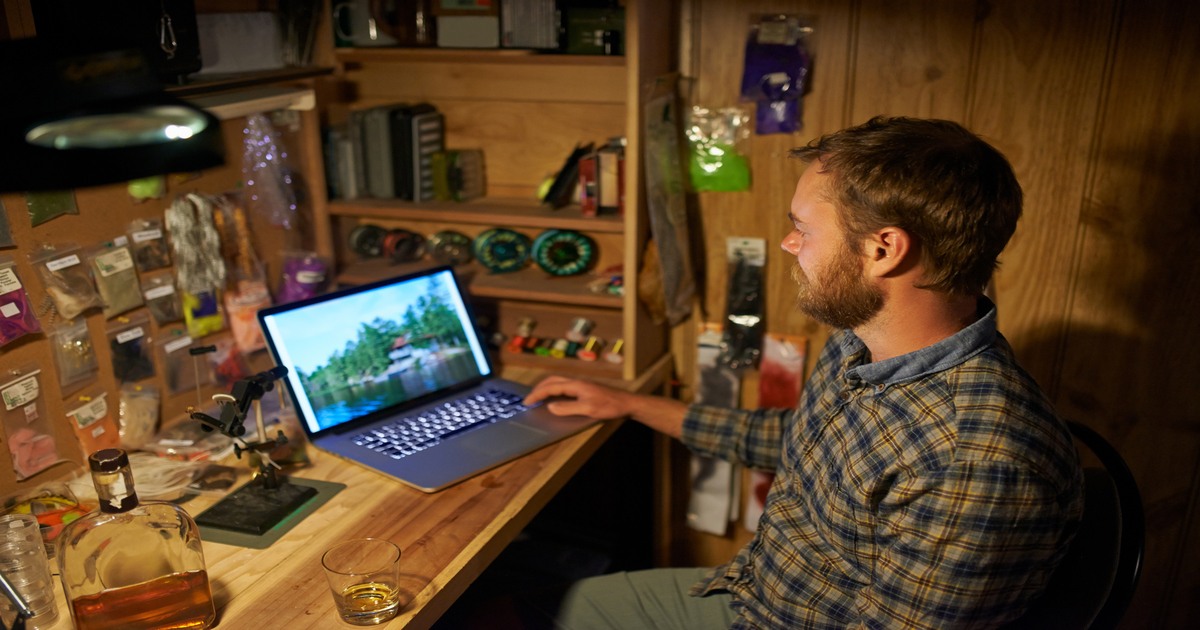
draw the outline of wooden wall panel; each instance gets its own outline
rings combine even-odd
[[[521,103],[517,102],[486,103],[455,101],[441,101],[436,104],[446,117],[446,146],[455,148],[486,147],[485,162],[490,195],[503,195],[502,190],[525,188],[523,196],[534,198],[537,186],[544,178],[551,177],[561,168],[565,159],[578,143],[603,143],[607,138],[625,135],[624,104]]]
[[[899,115],[960,120],[964,118],[969,86],[969,72],[973,62],[972,49],[976,33],[976,9],[971,3],[928,0],[921,2],[899,2],[895,0],[863,0],[859,11],[854,62],[848,84],[852,89],[848,103],[852,123],[864,121],[875,115]]]
[[[1001,269],[996,278],[1001,330],[1014,341],[1023,363],[1052,395],[1055,386],[1059,348],[1050,343],[1031,342],[1034,337],[1055,336],[1062,326],[1076,262],[1080,204],[1089,167],[1088,159],[1092,146],[1112,24],[1111,2],[1028,3],[995,3],[983,18],[979,57],[966,125],[994,143],[1011,161],[1025,192],[1025,211],[1012,242],[1001,257]]]
[[[1200,12],[1193,2],[1123,3],[1114,51],[1112,77],[1102,97],[1101,123],[1092,162],[1094,173],[1082,207],[1080,253],[1067,329],[1058,404],[1064,412],[1084,419],[1114,441],[1133,467],[1146,504],[1149,532],[1145,575],[1129,616],[1147,627],[1186,628],[1200,613],[1195,597],[1200,581],[1198,532],[1195,511],[1200,460],[1200,415],[1190,393],[1200,369],[1200,333],[1192,315],[1200,308],[1200,281],[1191,254],[1200,248],[1200,196],[1195,181],[1200,152]]]

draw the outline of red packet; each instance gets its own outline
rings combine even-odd
[[[760,362],[759,408],[794,408],[798,403],[802,388],[806,354],[807,338],[770,334],[764,336],[762,358]]]

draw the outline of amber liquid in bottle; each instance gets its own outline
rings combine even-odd
[[[77,623],[77,630],[116,630],[137,627],[184,629],[207,628],[213,620],[214,610],[206,571],[195,571],[165,576],[142,584],[106,590],[98,594],[80,597],[72,602],[73,616]]]

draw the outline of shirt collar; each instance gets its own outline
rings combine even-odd
[[[881,361],[870,363],[863,363],[868,355],[865,344],[850,331],[842,341],[845,353],[849,360],[845,378],[873,385],[888,385],[918,378],[957,366],[991,346],[997,336],[996,319],[996,307],[990,299],[980,296],[978,310],[983,313],[977,320],[953,335],[934,344],[913,352]]]

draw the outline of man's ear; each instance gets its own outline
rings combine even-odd
[[[915,245],[914,240],[908,232],[899,227],[889,226],[871,233],[864,241],[866,260],[866,273],[876,277],[883,277],[897,275],[910,269],[916,264]]]

